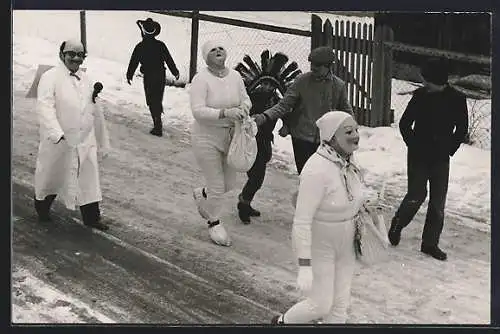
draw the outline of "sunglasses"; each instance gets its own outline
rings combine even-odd
[[[77,55],[80,58],[85,58],[86,56],[85,52],[81,51],[77,52],[73,51],[64,51],[63,54],[69,56],[71,58],[75,58]]]

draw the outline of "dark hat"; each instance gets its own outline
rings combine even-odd
[[[145,19],[147,20],[137,20],[137,24],[141,30],[142,35],[151,36],[155,37],[155,36],[159,35],[161,28],[160,24],[150,18]]]
[[[432,83],[438,85],[443,85],[448,82],[449,70],[447,62],[443,60],[437,59],[429,59],[421,68],[421,74],[424,80]]]
[[[312,50],[308,58],[308,60],[312,63],[320,65],[328,65],[332,64],[335,60],[335,53],[334,53],[332,48],[327,46],[321,46],[323,47],[319,47]]]

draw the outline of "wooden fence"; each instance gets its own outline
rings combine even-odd
[[[390,108],[391,94],[391,81],[390,50],[384,47],[383,41],[391,41],[391,30],[382,26],[375,30],[372,24],[352,22],[348,20],[336,20],[334,24],[328,19],[323,23],[320,17],[312,15],[311,29],[312,33],[312,48],[320,46],[330,46],[335,50],[337,58],[334,67],[334,73],[346,82],[348,91],[348,96],[359,124],[373,127],[390,125],[393,120],[392,112]]]
[[[329,45],[337,51],[338,60],[335,64],[334,72],[347,83],[349,100],[353,107],[357,120],[361,125],[372,126],[389,125],[392,121],[390,105],[391,84],[391,68],[386,66],[387,48],[383,48],[382,38],[390,37],[390,33],[382,29],[380,32],[374,32],[373,24],[363,24],[340,20],[336,21],[334,25],[327,19],[323,25],[320,17],[313,14],[311,18],[311,31],[302,30],[221,17],[204,14],[194,11],[170,11],[152,10],[153,13],[187,18],[191,18],[191,45],[189,81],[196,74],[198,48],[199,22],[203,21],[274,32],[311,37],[311,49],[323,45]]]

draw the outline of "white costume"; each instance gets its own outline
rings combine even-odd
[[[93,83],[83,71],[79,70],[75,73],[80,79],[72,76],[66,66],[62,63],[44,73],[39,81],[37,110],[40,124],[40,140],[35,175],[35,195],[37,200],[42,200],[48,195],[57,194],[69,210],[75,207],[102,200],[98,169],[97,146],[102,150],[109,150],[109,138],[102,111],[98,106],[98,102],[92,103]],[[63,134],[65,139],[57,142]]]
[[[234,121],[227,118],[219,119],[219,114],[221,109],[244,106],[249,111],[251,107],[251,102],[246,90],[241,76],[236,70],[230,69],[228,75],[221,78],[212,74],[205,68],[194,76],[190,89],[190,101],[192,113],[195,120],[192,126],[192,146],[197,162],[202,170],[206,182],[207,200],[202,203],[207,214],[209,221],[214,222],[218,220],[222,207],[222,197],[224,193],[234,188],[236,179],[236,171],[228,166],[226,158],[234,127]]]
[[[307,298],[291,307],[283,316],[284,323],[305,323],[322,318],[324,323],[345,323],[350,302],[351,283],[355,266],[354,234],[355,230],[354,218],[366,199],[366,192],[358,169],[353,163],[345,160],[332,148],[326,144],[322,144],[306,163],[300,176],[300,182],[292,231],[292,238],[297,258],[311,259],[312,273],[313,277],[311,289],[307,294]],[[326,124],[327,132],[326,136],[318,121],[322,140],[329,140],[340,124]],[[343,119],[338,118],[337,123]]]

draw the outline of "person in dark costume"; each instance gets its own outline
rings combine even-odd
[[[294,157],[298,174],[300,174],[305,163],[320,145],[319,132],[315,123],[323,114],[332,110],[344,111],[353,114],[352,106],[348,100],[347,87],[345,82],[333,74],[333,66],[336,56],[332,48],[325,45],[312,50],[308,58],[311,65],[311,70],[298,76],[281,100],[275,105],[262,113],[252,116],[259,127],[267,122],[285,117],[284,123],[287,128],[280,130],[280,135],[284,136],[288,131],[292,139]]]
[[[446,260],[448,255],[438,247],[439,239],[443,228],[445,203],[448,188],[450,157],[454,155],[464,140],[468,132],[468,114],[466,97],[448,84],[448,70],[446,62],[435,59],[431,59],[422,67],[421,72],[425,85],[415,91],[402,116],[399,125],[400,131],[408,149],[407,158],[408,190],[392,221],[388,235],[390,241],[393,246],[397,246],[400,241],[402,229],[411,222],[427,196],[427,181],[430,185],[430,197],[422,236],[421,251],[439,260]]]
[[[285,93],[286,89],[301,72],[296,62],[292,62],[287,66],[288,58],[285,54],[278,52],[271,57],[269,50],[264,50],[261,55],[261,62],[260,66],[256,63],[247,55],[243,59],[244,63],[239,63],[235,68],[242,75],[249,96],[252,102],[252,107],[250,110],[250,115],[259,114],[276,104]],[[251,203],[256,193],[262,186],[265,176],[267,164],[270,160],[272,156],[273,131],[276,124],[276,120],[265,123],[260,127],[256,136],[258,151],[254,164],[247,173],[248,179],[241,192],[238,197],[238,202],[237,207],[240,220],[246,224],[250,223],[250,217],[255,216],[260,216],[260,212],[252,207]]]
[[[128,84],[130,85],[137,66],[141,64],[140,71],[144,76],[144,87],[146,102],[150,110],[153,122],[153,129],[149,132],[156,136],[163,136],[163,131],[162,120],[161,116],[163,112],[163,98],[166,82],[165,68],[164,63],[166,63],[171,73],[172,73],[178,81],[179,77],[179,72],[171,55],[166,45],[161,41],[154,38],[159,35],[161,28],[160,24],[150,18],[144,20],[139,20],[136,22],[140,29],[143,40],[136,45],[131,56],[126,75]]]

